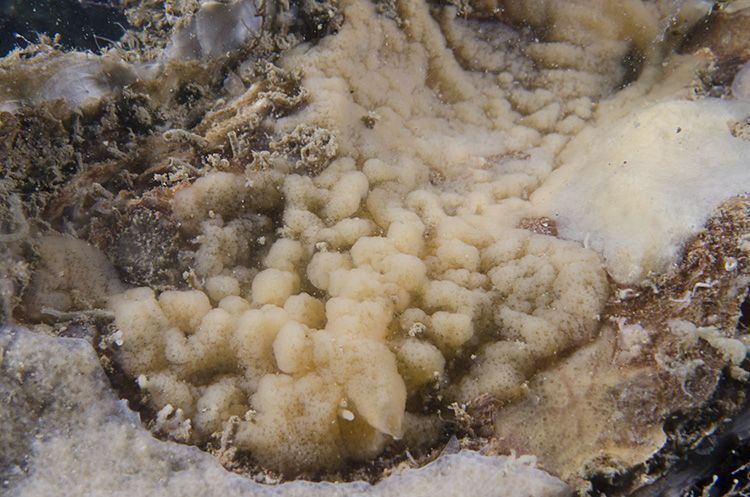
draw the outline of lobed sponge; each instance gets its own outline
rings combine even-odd
[[[595,101],[618,88],[626,74],[621,62],[632,46],[645,51],[658,34],[659,2],[626,1],[627,17],[613,7],[580,0],[571,7],[551,1],[508,6],[507,17],[537,26],[555,25],[544,41],[527,39],[520,51],[517,30],[501,25],[479,29],[447,7],[433,17],[424,2],[399,1],[400,24],[376,14],[370,2],[351,0],[341,4],[346,21],[336,35],[289,50],[279,64],[302,70],[307,106],[266,122],[281,143],[291,146],[303,131],[325,130],[326,154],[298,151],[301,159],[314,159],[315,167],[304,167],[282,158],[248,170],[212,171],[176,192],[172,206],[186,233],[196,236],[197,290],[155,294],[147,289],[129,290],[110,299],[123,342],[117,357],[128,374],[143,378],[154,409],[177,408],[192,420],[191,440],[199,444],[222,435],[263,464],[287,473],[334,470],[349,461],[372,459],[396,438],[428,445],[439,432],[441,411],[426,410],[424,399],[465,403],[487,394],[505,402],[521,397],[532,374],[595,337],[608,293],[607,275],[599,255],[579,243],[558,239],[547,221],[552,203],[541,202],[548,177],[567,178],[555,159],[568,141],[594,118]],[[236,100],[255,106],[254,90]],[[563,236],[572,229],[561,219]],[[276,231],[266,215],[276,215]],[[530,231],[535,226],[545,226],[543,234]]]

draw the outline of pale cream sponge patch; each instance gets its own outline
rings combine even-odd
[[[507,402],[524,394],[526,381],[537,371],[595,336],[609,290],[601,256],[578,243],[517,228],[550,212],[527,200],[554,169],[556,153],[592,118],[596,100],[616,90],[622,74],[620,62],[636,37],[640,47],[658,33],[652,20],[643,31],[627,24],[615,32],[593,25],[575,33],[561,28],[548,42],[528,39],[521,51],[517,32],[501,23],[481,25],[457,18],[455,9],[446,7],[433,15],[423,2],[397,1],[401,24],[375,13],[371,2],[356,0],[341,3],[344,22],[337,34],[294,48],[280,60],[282,66],[302,69],[310,103],[298,112],[272,122],[279,137],[306,125],[327,130],[338,145],[338,157],[314,171],[300,171],[281,160],[264,169],[248,168],[247,173],[211,172],[176,193],[172,207],[186,234],[197,236],[195,289],[157,293],[147,288],[131,289],[110,298],[121,345],[115,357],[126,373],[137,379],[157,414],[155,429],[177,440],[201,444],[219,437],[251,455],[264,466],[292,474],[341,468],[346,462],[372,459],[395,438],[426,446],[436,441],[440,428],[438,412],[422,412],[421,398],[468,402],[485,393]],[[628,2],[641,20],[659,18],[651,2]],[[275,233],[260,212],[279,211],[282,225]],[[574,55],[563,69],[556,65],[557,54]],[[602,50],[583,49],[593,38],[601,41]]]
[[[570,143],[560,156],[560,166],[533,195],[533,201],[552,213],[562,237],[583,242],[605,256],[610,274],[619,282],[626,284],[640,283],[651,273],[663,273],[678,261],[683,246],[689,237],[700,230],[713,210],[729,197],[750,192],[750,141],[733,135],[732,126],[750,116],[750,104],[713,98],[698,100],[669,100],[655,103],[615,120],[584,131]]]

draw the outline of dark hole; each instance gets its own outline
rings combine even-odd
[[[715,8],[712,13],[706,16],[692,27],[681,42],[677,50],[680,53],[692,53],[703,44],[705,37],[708,36],[714,23],[717,21],[718,15]]]
[[[622,59],[622,63],[624,70],[623,78],[620,84],[620,88],[624,88],[637,80],[641,73],[645,60],[645,56],[641,51],[634,47],[633,46]]]
[[[61,34],[61,43],[65,48],[98,52],[120,39],[127,25],[121,0],[0,0],[0,56],[4,56],[13,49],[37,41],[39,34]]]

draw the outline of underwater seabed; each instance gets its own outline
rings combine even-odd
[[[310,495],[508,496],[523,495],[738,495],[748,490],[747,293],[750,280],[750,6],[746,2],[545,0],[444,3],[415,0],[268,1],[121,1],[108,6],[125,19],[122,37],[94,53],[69,48],[79,42],[45,35],[0,59],[0,318],[0,396],[0,484],[7,495]],[[0,13],[15,21],[26,15],[11,2]]]

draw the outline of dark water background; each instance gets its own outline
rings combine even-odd
[[[0,0],[0,56],[4,56],[16,46],[24,46],[31,42],[36,42],[39,34],[53,35],[59,32],[62,45],[66,47],[97,52],[121,37],[127,24],[120,0]]]

